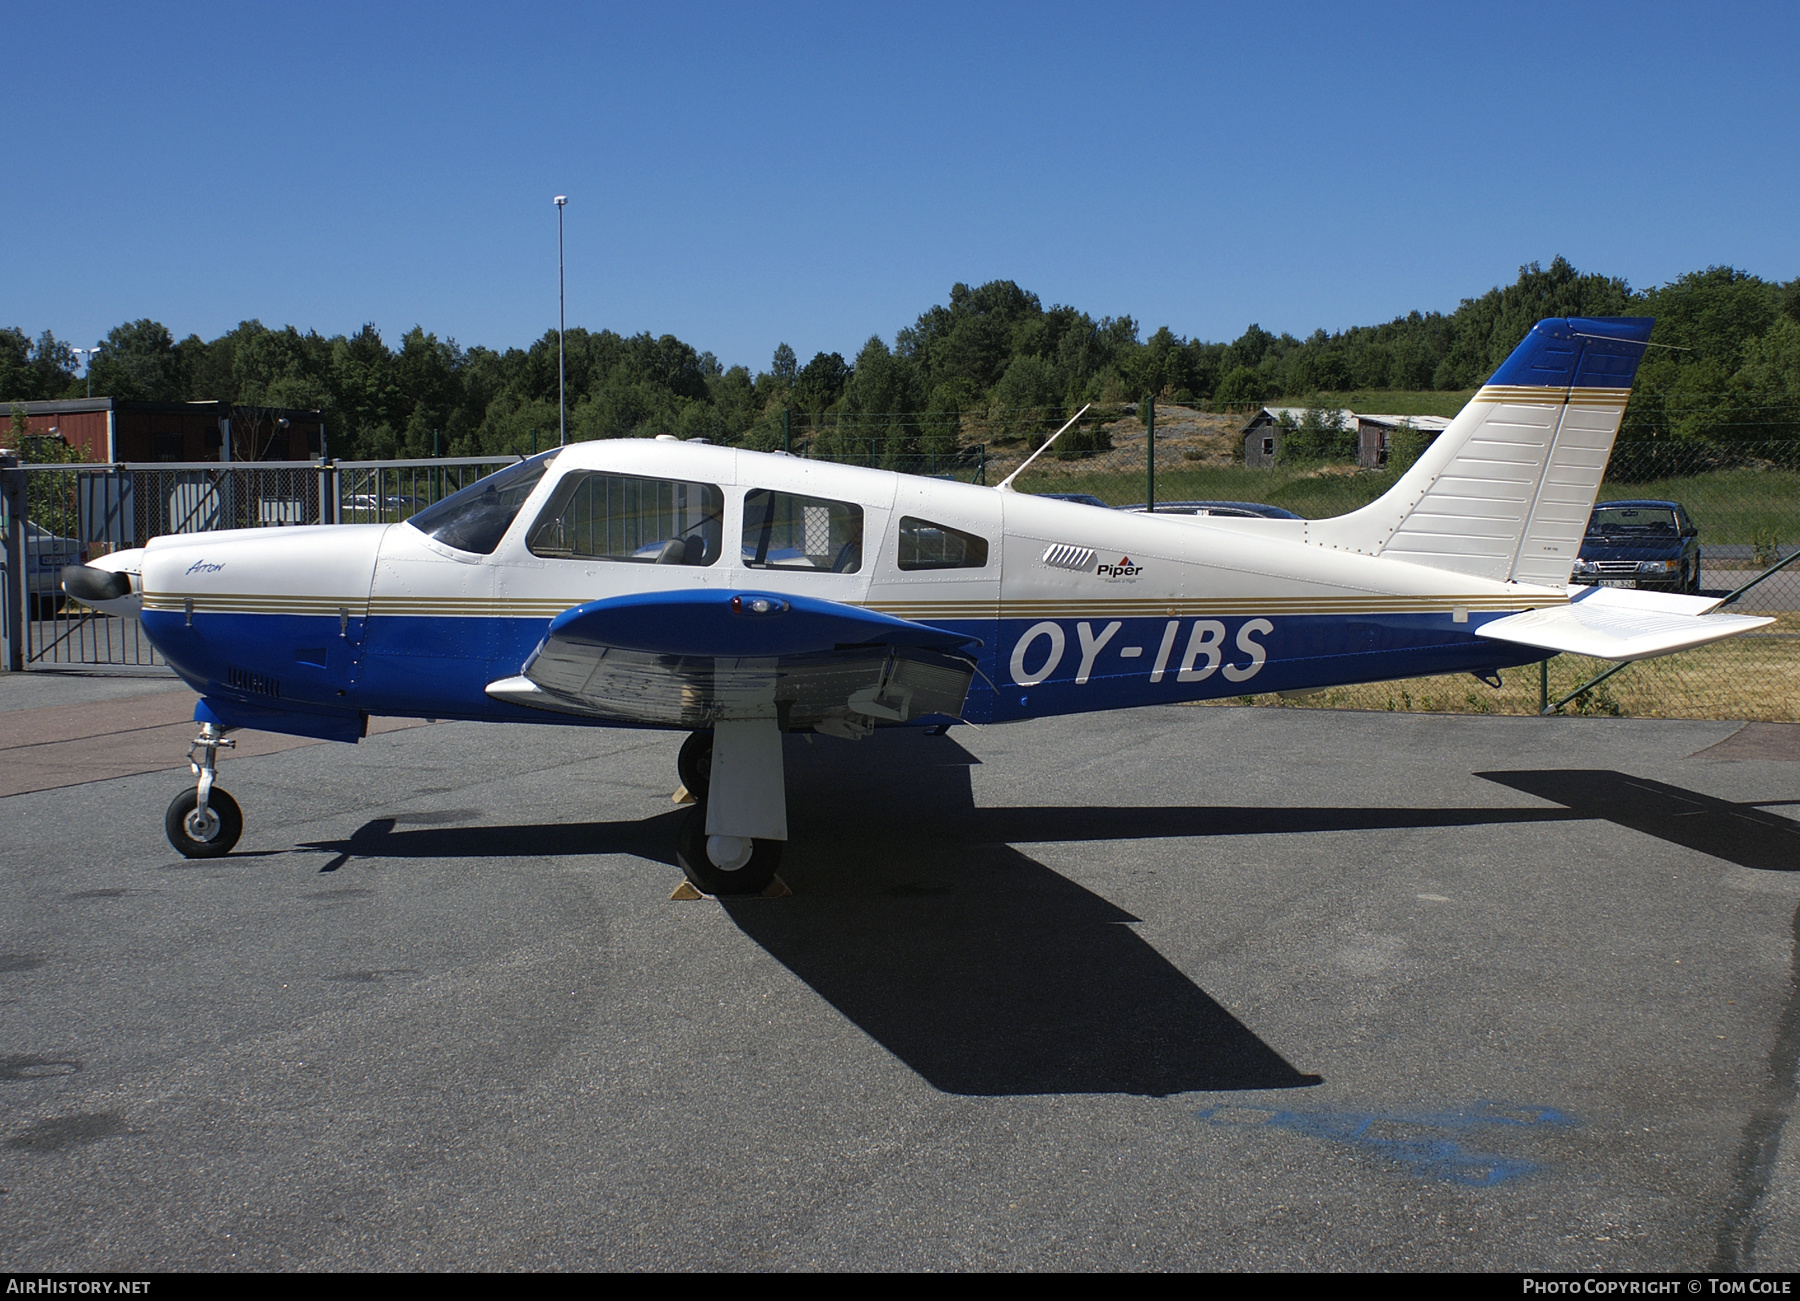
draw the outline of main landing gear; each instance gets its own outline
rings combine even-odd
[[[184,791],[171,802],[165,815],[165,830],[171,844],[186,858],[205,858],[223,856],[234,847],[243,829],[242,813],[235,800],[221,788],[215,786],[217,753],[219,748],[235,747],[235,740],[224,736],[222,730],[214,723],[202,723],[200,734],[189,747],[188,762],[197,780],[195,789]],[[201,760],[195,761],[195,750],[201,750]]]
[[[677,762],[681,783],[698,801],[687,810],[677,833],[677,862],[693,888],[710,895],[751,895],[764,893],[774,879],[786,837],[785,789],[779,727],[772,718],[741,721],[721,721],[712,732],[695,732],[683,744]]]

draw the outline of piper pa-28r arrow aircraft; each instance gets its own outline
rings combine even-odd
[[[679,779],[698,799],[677,837],[677,859],[696,888],[714,894],[761,892],[771,881],[787,831],[781,733],[801,730],[856,740],[882,727],[1002,723],[1034,717],[1457,672],[1486,676],[1563,651],[1628,661],[1704,644],[1771,621],[1714,612],[1710,599],[1567,584],[1652,323],[1649,318],[1543,320],[1385,496],[1348,515],[1322,520],[1140,515],[983,487],[660,438],[579,443],[510,466],[399,523],[169,536],[64,573],[67,593],[99,609],[139,612],[144,630],[174,669],[199,692],[196,787],[179,795],[165,817],[170,840],[189,857],[228,853],[243,828],[239,806],[214,783],[216,751],[231,728],[250,728],[356,742],[372,715],[685,729]]]

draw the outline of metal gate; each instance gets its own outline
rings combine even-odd
[[[517,459],[513,457],[298,463],[19,464],[8,456],[1,467],[0,524],[0,670],[94,666],[159,666],[162,661],[134,618],[102,614],[62,595],[60,569],[120,550],[143,546],[156,536],[234,529],[398,521]]]

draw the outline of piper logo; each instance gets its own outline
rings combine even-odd
[[[1116,564],[1099,563],[1096,571],[1098,576],[1110,578],[1133,578],[1142,572],[1143,567],[1133,563],[1128,556],[1122,556]]]

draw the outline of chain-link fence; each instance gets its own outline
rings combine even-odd
[[[1327,518],[1358,509],[1387,492],[1430,440],[1430,421],[1392,422],[1375,441],[1329,419],[1308,443],[1307,414],[1294,411],[1287,426],[1258,427],[1258,412],[1214,412],[1159,402],[1152,413],[1146,405],[1097,406],[1014,482],[1018,491],[1085,496],[1113,508],[1141,508],[1153,500],[1159,513],[1263,505],[1308,518]],[[1680,520],[1667,518],[1665,533],[1647,525],[1643,536],[1595,539],[1596,572],[1576,579],[1726,596],[1800,548],[1800,440],[1767,438],[1768,420],[1745,420],[1712,426],[1704,438],[1623,437],[1614,450],[1599,501],[1663,501],[1677,503],[1696,534],[1682,547]],[[1631,665],[1567,704],[1564,712],[1680,718],[1800,720],[1800,561],[1732,601],[1730,610],[1775,618],[1767,629],[1690,651]],[[1612,667],[1608,662],[1562,654],[1545,665],[1507,671],[1498,690],[1468,675],[1342,687],[1299,698],[1245,697],[1243,701],[1287,707],[1536,714]],[[1057,409],[958,418],[962,438],[988,438],[979,457],[984,482],[997,483],[1013,472],[1065,418]],[[872,434],[856,434],[871,446],[859,449],[841,429],[805,425],[796,451],[860,463],[885,463]],[[1298,449],[1257,466],[1257,453],[1276,441]],[[903,454],[884,460],[905,469]]]
[[[401,519],[514,459],[503,457],[371,462],[26,467],[24,550],[29,591],[23,661],[26,665],[155,664],[155,653],[133,620],[105,616],[64,601],[56,587],[61,567],[165,533]],[[1254,413],[1096,403],[1014,482],[1020,492],[1076,494],[1117,509],[1155,502],[1157,511],[1212,509],[1205,503],[1249,503],[1318,519],[1346,513],[1380,497],[1424,446],[1429,433],[1398,426],[1371,456],[1368,446],[1308,444],[1298,425],[1288,451],[1265,466],[1247,462],[1246,439],[1259,444]],[[1800,548],[1800,440],[1765,438],[1762,424],[1716,426],[1709,438],[1621,438],[1599,499],[1677,502],[1696,532],[1673,572],[1638,572],[1638,560],[1615,561],[1596,581],[1692,588],[1724,596]],[[1732,609],[1776,618],[1767,630],[1627,668],[1567,705],[1569,711],[1661,717],[1800,720],[1800,561],[1734,601]],[[783,440],[795,455],[992,485],[1012,474],[1067,417],[1059,408],[977,414],[939,413],[793,419]],[[1498,690],[1465,675],[1336,688],[1296,700],[1248,698],[1284,706],[1534,714],[1608,668],[1604,662],[1559,655],[1544,669],[1509,670]]]

